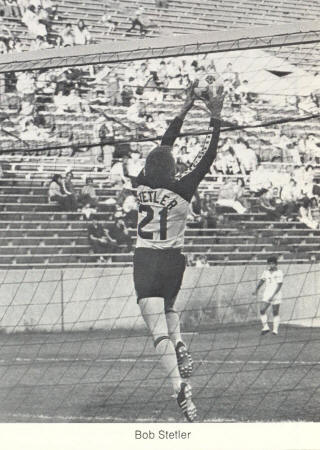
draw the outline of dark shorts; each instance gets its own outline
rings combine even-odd
[[[134,282],[138,302],[140,298],[157,297],[161,297],[165,299],[165,303],[166,309],[173,307],[174,300],[180,289],[186,264],[184,256],[179,249],[159,250],[144,248],[136,248],[133,260],[134,274]]]

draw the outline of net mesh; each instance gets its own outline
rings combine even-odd
[[[242,50],[188,55],[172,58],[133,61],[94,66],[82,65],[78,72],[62,69],[27,72],[2,72],[1,161],[3,176],[0,180],[1,188],[0,383],[1,421],[48,422],[97,422],[182,421],[167,382],[163,377],[149,337],[141,319],[132,282],[131,254],[125,253],[109,254],[107,262],[98,262],[99,254],[92,254],[87,241],[87,224],[81,213],[60,211],[46,201],[48,184],[53,174],[73,169],[75,185],[80,188],[88,176],[94,177],[102,207],[97,214],[100,220],[109,225],[116,205],[109,200],[117,197],[123,188],[111,183],[109,148],[120,148],[128,143],[138,148],[143,158],[159,139],[168,121],[173,118],[184,97],[184,91],[191,77],[203,80],[210,72],[219,73],[227,92],[223,114],[224,123],[218,157],[214,168],[200,187],[201,195],[214,199],[225,175],[222,153],[240,137],[245,139],[267,168],[278,171],[283,186],[287,181],[286,174],[294,169],[300,156],[300,163],[317,165],[319,94],[318,66],[319,42],[286,46],[289,36],[277,47],[256,48],[257,40]],[[177,303],[186,340],[195,361],[192,383],[200,421],[234,421],[317,420],[319,408],[319,298],[318,229],[307,228],[301,221],[283,222],[268,219],[257,211],[247,188],[246,195],[251,205],[248,213],[221,212],[215,228],[201,227],[191,219],[187,229],[185,250],[190,262]],[[259,336],[257,299],[251,295],[262,273],[266,259],[271,254],[278,254],[284,278],[280,336]],[[196,102],[173,153],[188,166],[202,150],[208,131],[208,113],[200,100]],[[125,87],[146,104],[148,120],[142,125],[133,119],[119,94]],[[77,90],[72,101],[56,98],[63,84],[70,90],[70,76]],[[106,137],[99,135],[101,117],[111,125]],[[206,255],[206,267],[192,267],[192,260]],[[141,76],[143,61],[148,65],[146,77]],[[34,92],[25,92],[33,76]],[[106,159],[99,163],[102,147]],[[237,49],[241,42],[234,40],[233,46]],[[192,151],[184,153],[187,142]],[[247,174],[234,174],[247,180]]]

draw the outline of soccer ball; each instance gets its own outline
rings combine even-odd
[[[221,79],[218,74],[214,73],[215,74],[208,74],[199,80],[197,80],[198,82],[197,86],[194,90],[195,96],[199,98],[200,99],[207,99],[209,96],[209,92],[211,92],[213,96],[215,96],[223,91],[223,84]]]

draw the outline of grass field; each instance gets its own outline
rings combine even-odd
[[[91,331],[87,332],[0,334],[0,422],[184,422],[168,383],[163,380],[158,362],[155,357],[151,340],[145,336],[129,336],[122,332]],[[320,421],[320,333],[318,328],[304,328],[282,325],[279,336],[268,335],[260,337],[258,324],[245,326],[229,326],[186,335],[195,363],[195,369],[191,381],[195,399],[199,412],[199,421],[225,422],[234,421],[272,421],[287,420]]]

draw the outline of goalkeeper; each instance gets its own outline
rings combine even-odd
[[[181,338],[179,316],[174,308],[176,298],[180,289],[185,268],[185,259],[182,250],[189,206],[199,184],[208,172],[216,156],[220,130],[220,115],[224,99],[223,86],[218,87],[216,95],[209,91],[207,96],[202,98],[210,112],[212,132],[211,140],[207,149],[192,170],[180,179],[175,178],[176,169],[175,162],[171,152],[174,143],[180,132],[184,120],[195,100],[195,85],[191,85],[187,92],[186,99],[179,114],[174,118],[162,139],[161,145],[153,149],[146,158],[145,167],[136,179],[139,209],[137,233],[137,242],[134,258],[134,281],[138,302],[142,315],[154,341],[155,352],[159,355],[164,372],[171,382],[178,404],[188,421],[194,421],[196,414],[196,408],[192,400],[191,386],[181,379],[190,377],[193,366],[193,362],[185,344]]]

